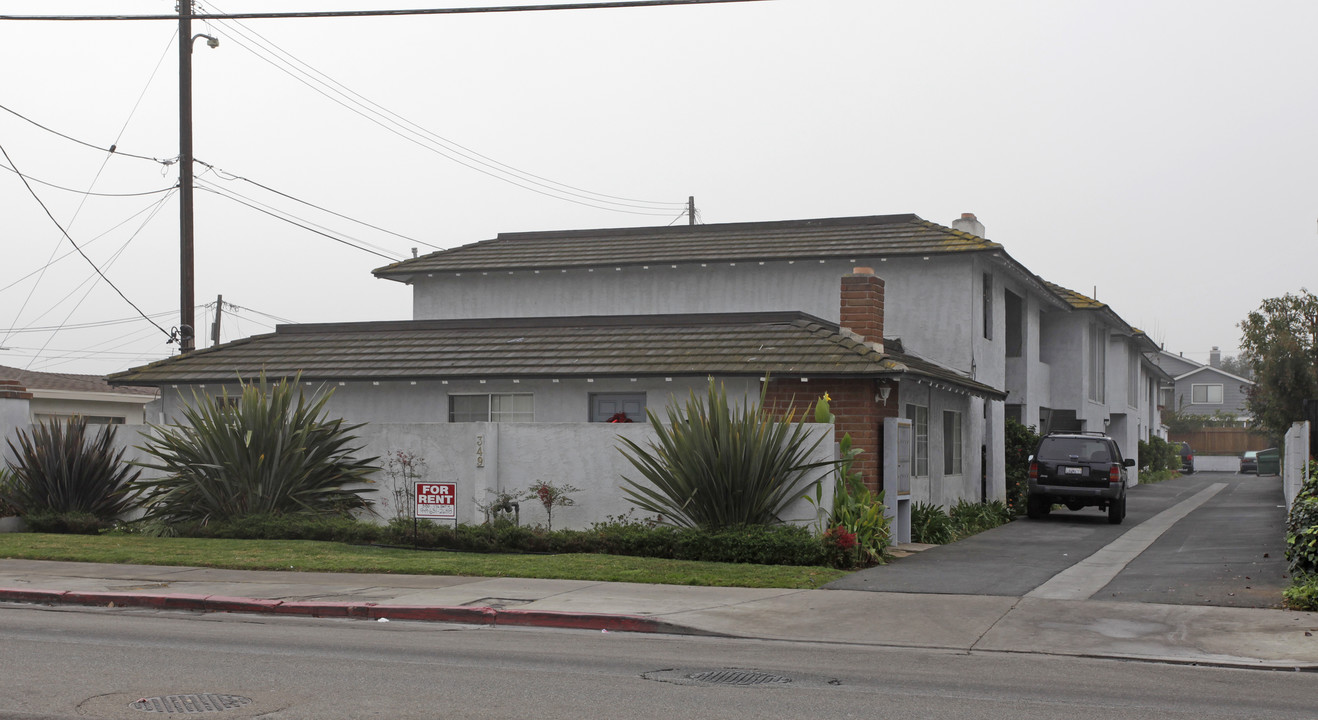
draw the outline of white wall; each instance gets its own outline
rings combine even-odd
[[[471,318],[779,311],[802,311],[833,322],[839,321],[840,278],[857,266],[871,267],[885,282],[885,337],[898,338],[921,357],[969,374],[974,351],[977,380],[1002,388],[1002,288],[1006,278],[997,264],[983,256],[944,256],[918,257],[860,257],[850,260],[784,262],[662,265],[613,269],[442,274],[414,281],[414,319]],[[995,332],[992,342],[982,339],[982,272],[994,272]]]

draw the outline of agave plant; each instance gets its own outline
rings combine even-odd
[[[78,417],[68,421],[41,422],[28,431],[18,431],[16,446],[13,440],[7,441],[13,460],[9,475],[0,486],[0,506],[9,506],[17,514],[26,516],[46,514],[86,514],[108,523],[131,507],[134,493],[131,483],[141,474],[123,461],[124,448],[116,449],[115,427],[107,425],[93,436],[89,436],[86,419]]]
[[[691,391],[683,412],[669,405],[666,425],[651,411],[646,414],[657,438],[646,448],[626,438],[619,438],[623,445],[619,449],[643,476],[645,483],[624,477],[624,493],[643,511],[656,513],[672,524],[709,530],[740,526],[778,524],[784,507],[802,496],[812,470],[833,465],[834,461],[813,461],[809,459],[825,438],[821,435],[812,442],[803,420],[794,423],[795,411],[789,408],[786,418],[777,418],[761,410],[764,402],[763,390],[758,408],[729,406],[725,390],[711,379],[704,400]]]
[[[371,488],[348,486],[367,482],[377,458],[356,459],[353,431],[362,426],[327,417],[324,408],[331,393],[305,398],[298,386],[298,378],[282,380],[271,388],[263,376],[258,382],[242,383],[239,396],[212,398],[194,393],[193,402],[182,410],[186,423],[178,426],[154,426],[142,450],[155,459],[138,464],[165,473],[161,478],[138,481],[144,492],[145,521],[209,523],[255,515],[343,514],[370,505],[364,496]]]

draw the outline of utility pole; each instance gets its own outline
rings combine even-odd
[[[179,46],[179,112],[180,224],[180,310],[179,333],[180,353],[186,354],[194,350],[195,345],[193,177],[192,106],[192,35],[191,30],[192,0],[178,0],[179,16],[178,42]]]
[[[689,222],[688,224],[694,226],[696,223],[695,209],[694,196],[689,196],[688,201],[688,206],[687,211]]]
[[[223,302],[221,293],[217,298],[216,304],[215,319],[212,325],[211,340],[212,338],[212,348],[220,343],[221,331],[221,322]]]

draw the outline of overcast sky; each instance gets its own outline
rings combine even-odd
[[[1097,297],[1171,350],[1205,362],[1211,345],[1236,354],[1240,320],[1264,298],[1318,285],[1318,42],[1318,2],[1296,2],[774,0],[726,5],[494,14],[194,23],[194,31],[219,38],[217,50],[195,43],[195,156],[217,169],[197,168],[196,303],[231,302],[221,327],[226,341],[269,330],[276,321],[319,322],[409,318],[410,288],[369,274],[390,259],[297,227],[219,194],[225,191],[392,259],[478,241],[503,232],[669,224],[691,194],[706,224],[912,212],[942,225],[972,211],[1012,256],[1045,279]],[[50,211],[121,291],[165,330],[178,323],[178,202],[171,192],[110,198],[82,193],[149,193],[174,186],[178,167],[125,154],[168,161],[178,155],[176,22],[41,22],[0,20],[0,107],[114,154],[77,144],[0,109],[0,144]],[[109,373],[167,356],[174,348],[76,254],[15,173],[0,171],[0,364],[54,372]],[[174,0],[2,1],[0,14],[173,13]],[[199,2],[202,13],[409,8],[386,0],[320,1]],[[455,162],[435,137],[481,155]],[[210,310],[197,312],[199,346],[208,345]],[[368,225],[351,222],[234,177],[240,177]],[[460,7],[463,3],[437,0],[411,7]]]

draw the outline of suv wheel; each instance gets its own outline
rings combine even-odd
[[[1027,500],[1027,517],[1031,519],[1041,519],[1049,514],[1051,507],[1051,503],[1050,499],[1042,496],[1034,495],[1030,495]]]
[[[1113,501],[1109,504],[1108,511],[1108,519],[1110,524],[1121,524],[1126,514],[1126,499],[1124,496],[1119,499]]]

